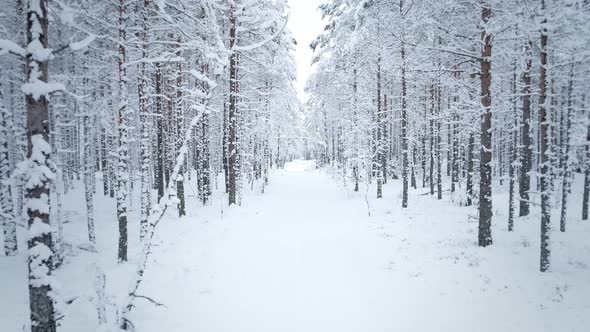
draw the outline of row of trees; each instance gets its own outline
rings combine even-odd
[[[5,255],[17,254],[17,221],[29,219],[29,282],[32,331],[55,331],[56,321],[53,307],[51,274],[63,258],[62,196],[79,183],[84,185],[89,242],[96,243],[93,200],[97,194],[116,198],[119,235],[118,262],[128,261],[128,222],[139,223],[141,241],[148,235],[150,207],[162,199],[173,202],[180,217],[185,214],[185,181],[194,179],[198,185],[198,196],[202,204],[208,204],[219,175],[223,176],[229,204],[239,204],[245,187],[263,191],[271,166],[281,166],[293,151],[291,138],[297,136],[298,106],[293,88],[294,66],[290,53],[294,43],[286,28],[286,1],[218,1],[214,0],[188,1],[119,0],[112,2],[77,0],[51,2],[46,0],[4,1],[0,3],[0,200]],[[129,220],[129,202],[135,186],[140,186],[140,220]],[[128,321],[119,320],[124,329]]]
[[[479,246],[491,246],[492,188],[507,181],[509,189],[508,229],[513,231],[515,212],[522,217],[530,214],[532,206],[541,205],[541,272],[549,268],[549,242],[551,206],[560,206],[560,229],[565,232],[567,219],[568,209],[568,200],[575,171],[583,172],[585,177],[582,218],[587,221],[590,184],[589,125],[586,98],[590,43],[588,18],[590,2],[581,0],[553,1],[504,0],[491,2],[487,0],[451,1],[371,0],[334,0],[320,6],[328,26],[312,45],[316,52],[317,72],[306,88],[310,94],[308,124],[318,134],[315,152],[321,163],[334,165],[359,189],[359,183],[377,182],[377,198],[382,196],[382,184],[399,176],[403,182],[402,208],[409,207],[408,188],[429,187],[430,194],[442,199],[444,192],[461,205],[477,204],[479,213]]]

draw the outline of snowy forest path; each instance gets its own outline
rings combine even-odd
[[[554,267],[558,272],[538,275],[537,271],[538,237],[531,238],[539,223],[521,222],[516,232],[507,232],[504,226],[496,222],[494,250],[478,248],[476,241],[477,223],[470,222],[470,209],[425,195],[427,188],[412,191],[410,209],[401,209],[401,182],[393,180],[384,185],[384,199],[374,199],[376,187],[370,187],[365,201],[365,184],[357,194],[322,170],[316,170],[313,162],[295,161],[274,172],[264,194],[257,188],[244,198],[243,205],[227,208],[225,194],[215,197],[211,206],[204,207],[197,203],[192,188],[188,188],[188,216],[179,220],[171,214],[160,224],[155,237],[154,249],[139,293],[164,304],[166,308],[139,299],[131,318],[141,332],[380,332],[403,331],[472,331],[475,325],[479,331],[563,331],[563,322],[570,322],[573,331],[587,331],[589,311],[587,291],[588,270],[576,266],[590,266],[586,247],[568,248],[566,244],[585,243],[580,239],[572,240],[564,236],[582,236],[587,233],[584,227],[555,238],[554,255],[565,258],[567,252],[577,252],[575,257]],[[367,212],[367,200],[371,210],[371,218]]]
[[[300,161],[288,164],[285,170],[276,172],[264,195],[249,197],[242,207],[230,208],[220,221],[219,210],[216,217],[193,216],[179,222],[168,223],[161,229],[156,249],[141,292],[167,305],[167,309],[146,304],[139,307],[136,314],[140,315],[141,331],[293,331],[374,331],[380,321],[372,318],[380,311],[374,305],[385,294],[387,251],[367,224],[367,208],[362,200],[352,199],[328,176],[313,169],[313,163]]]

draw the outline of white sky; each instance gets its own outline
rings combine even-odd
[[[290,9],[290,15],[288,27],[297,41],[295,56],[297,67],[297,78],[296,87],[300,101],[305,102],[308,98],[304,91],[305,84],[312,70],[311,63],[313,53],[308,45],[323,31],[323,25],[321,21],[321,15],[318,9],[317,9],[322,0],[289,0],[288,2]]]

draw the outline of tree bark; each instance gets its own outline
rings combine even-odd
[[[547,21],[545,17],[542,22],[541,28],[540,55],[540,59],[539,98],[539,113],[540,135],[540,160],[541,176],[540,180],[541,200],[541,234],[540,271],[543,272],[547,271],[550,265],[550,253],[549,240],[551,227],[550,220],[551,207],[550,204],[550,194],[548,188],[548,172],[549,168],[548,161],[548,137],[547,133],[548,125],[546,113],[546,100],[547,80],[546,76],[547,66],[547,53],[548,33],[546,25]],[[542,0],[541,10],[543,11],[543,15],[546,15],[545,10],[545,0]]]
[[[566,228],[567,206],[568,200],[568,196],[571,190],[571,182],[572,174],[569,165],[570,142],[571,119],[573,111],[573,100],[572,102],[573,84],[574,69],[572,65],[572,69],[570,73],[570,79],[568,84],[567,103],[567,110],[561,117],[565,117],[563,124],[561,136],[562,137],[561,148],[564,150],[561,157],[562,161],[562,195],[561,200],[560,223],[560,231],[565,232]]]
[[[128,114],[127,78],[126,65],[126,18],[127,16],[125,12],[126,0],[119,0],[118,37],[118,80],[119,96],[118,121],[118,132],[119,136],[118,147],[117,180],[117,215],[119,226],[118,261],[123,262],[127,261],[128,234],[127,229],[127,201],[129,180],[128,165],[128,146],[129,136],[127,124]]]
[[[32,93],[26,95],[28,150],[27,156],[30,164],[30,176],[39,177],[34,181],[28,181],[26,188],[26,195],[29,232],[32,236],[28,241],[29,298],[31,325],[31,332],[56,332],[53,300],[50,295],[52,291],[50,280],[52,269],[53,247],[49,213],[50,177],[46,172],[53,167],[50,160],[49,127],[48,96],[43,94],[39,95]],[[26,35],[27,45],[37,44],[46,50],[48,46],[48,21],[47,0],[28,0],[26,10],[27,28]],[[26,57],[26,66],[27,84],[48,84],[48,57],[44,58],[39,50],[29,50]]]
[[[532,167],[532,153],[531,122],[531,104],[530,100],[531,96],[531,81],[530,72],[532,65],[532,59],[530,58],[529,51],[527,51],[528,57],[526,61],[526,68],[522,75],[523,86],[522,109],[522,149],[519,182],[519,194],[520,198],[519,205],[519,216],[527,216],[530,212],[529,200],[530,182],[530,174]]]
[[[409,169],[408,150],[409,146],[408,141],[408,131],[407,124],[408,126],[407,111],[407,93],[406,70],[406,53],[404,40],[401,43],[401,88],[402,92],[401,101],[401,117],[402,161],[402,179],[403,183],[402,196],[402,208],[408,208],[408,177]],[[400,12],[402,12],[402,6],[400,2]]]
[[[229,104],[227,121],[228,131],[228,158],[228,174],[227,179],[228,189],[228,197],[229,205],[236,204],[238,173],[238,136],[238,112],[237,108],[238,78],[238,54],[233,48],[236,41],[236,9],[235,4],[233,1],[229,13],[230,17],[229,38],[229,47],[231,51],[229,72],[230,74],[230,81]]]
[[[586,111],[588,114],[588,120],[586,140],[585,155],[585,161],[584,184],[583,192],[582,209],[582,220],[588,220],[589,211],[590,193],[590,111]],[[583,104],[581,109],[585,109],[585,104]],[[582,99],[583,103],[585,100],[585,96],[583,96]]]
[[[140,65],[140,79],[138,88],[139,94],[139,104],[141,136],[140,141],[140,158],[141,162],[140,169],[141,174],[140,219],[140,241],[143,241],[147,234],[148,226],[148,221],[150,205],[150,175],[149,168],[151,156],[150,146],[149,113],[147,90],[149,84],[146,64],[143,60]],[[141,36],[141,50],[143,59],[147,59],[149,55],[148,35],[149,31],[149,12],[151,5],[151,0],[144,0],[141,9],[141,23],[142,27]]]
[[[381,56],[378,60],[377,71],[377,98],[376,123],[376,156],[375,161],[377,180],[377,198],[382,198],[383,171],[381,170],[382,165],[381,161],[383,152],[382,135],[382,125],[381,121],[382,115],[382,102],[381,79]]]
[[[492,12],[489,0],[482,0],[482,7],[481,20],[482,24],[481,39],[483,45],[480,63],[481,69],[480,77],[481,83],[481,104],[482,108],[481,135],[480,187],[479,198],[479,212],[478,245],[484,247],[492,244],[491,224],[492,214],[492,143],[491,120],[492,116],[491,103],[491,91],[490,93],[491,80],[492,35],[488,29],[487,25],[491,17]]]
[[[5,180],[0,183],[0,211],[2,211],[0,217],[4,238],[4,253],[8,256],[17,255],[17,249],[16,217],[14,213],[14,209],[10,179],[11,170],[10,155],[8,140],[10,136],[9,130],[13,124],[9,120],[9,112],[4,103],[1,84],[0,85],[0,178]]]

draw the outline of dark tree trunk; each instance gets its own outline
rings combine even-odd
[[[239,169],[238,160],[238,111],[237,107],[238,93],[238,55],[233,49],[230,58],[230,68],[229,66],[230,81],[229,104],[227,126],[228,124],[228,178],[228,195],[229,205],[236,204],[238,173]],[[235,4],[232,4],[230,8],[229,48],[232,49],[236,41],[236,29]]]
[[[407,109],[407,102],[406,97],[407,93],[406,70],[406,63],[405,44],[402,40],[401,45],[401,82],[402,86],[401,109],[401,128],[402,150],[402,179],[403,183],[402,196],[402,208],[408,208],[408,173],[409,169],[408,150],[408,146]],[[402,6],[400,2],[400,13],[402,10]]]
[[[530,72],[532,64],[532,60],[529,56],[526,61],[526,68],[522,75],[523,86],[522,109],[522,149],[519,182],[519,194],[520,198],[519,205],[519,216],[527,216],[530,212],[529,202],[530,180],[530,174],[532,167],[532,149],[531,126],[531,104],[530,100],[531,96],[531,81]]]
[[[469,134],[467,158],[467,169],[466,192],[467,197],[466,200],[466,206],[471,206],[473,198],[473,186],[474,164],[474,148],[475,140],[474,133],[470,132]]]
[[[84,169],[84,178],[85,196],[87,215],[87,220],[88,238],[91,243],[96,243],[95,233],[94,216],[93,194],[94,174],[92,167],[92,155],[90,139],[91,133],[90,116],[86,113],[83,117],[83,147]]]
[[[0,217],[4,238],[4,251],[7,256],[17,255],[17,239],[16,218],[14,214],[14,209],[11,186],[9,180],[4,183],[0,184],[0,211],[2,211]],[[5,179],[9,179],[11,171],[9,140],[10,135],[9,131],[13,125],[9,119],[10,115],[4,104],[1,83],[0,85],[0,178]]]
[[[518,143],[518,133],[519,129],[518,127],[517,104],[516,97],[513,97],[514,127],[512,131],[512,142],[510,142],[510,154],[509,177],[509,202],[508,231],[513,231],[514,225],[514,201],[515,183]],[[512,83],[512,90],[513,96],[516,96],[516,88],[517,80],[516,67],[515,65]]]
[[[441,119],[441,103],[442,93],[440,83],[439,83],[436,90],[437,92],[437,133],[436,142],[437,146],[436,147],[437,155],[436,159],[437,163],[437,199],[440,200],[442,199],[442,135],[441,124],[442,126]]]
[[[177,138],[176,136],[175,152],[174,156],[178,155],[183,144],[184,136],[183,137],[184,127],[183,100],[182,83],[182,63],[177,61],[176,68],[176,83],[175,81],[176,99],[175,107]],[[181,165],[176,179],[173,179],[176,181],[177,197],[179,201],[178,206],[179,217],[186,216],[184,185],[184,173],[186,158],[183,158],[183,165]],[[180,48],[175,55],[180,58],[182,54],[181,54]],[[182,40],[178,37],[178,44],[181,44]]]
[[[376,122],[376,158],[375,162],[377,179],[377,198],[382,198],[382,188],[383,180],[382,176],[383,174],[381,161],[383,152],[382,135],[382,107],[381,75],[381,60],[380,56],[378,60],[377,71],[377,99]]]
[[[492,216],[492,144],[491,121],[492,116],[491,103],[491,94],[490,90],[491,82],[492,35],[487,29],[486,25],[491,17],[492,12],[488,0],[482,0],[482,9],[481,20],[483,24],[481,34],[481,39],[483,46],[480,63],[481,67],[481,104],[483,109],[481,125],[481,150],[480,173],[479,212],[479,222],[478,245],[484,247],[492,244],[491,224]]]
[[[157,164],[156,181],[158,196],[158,202],[164,195],[164,189],[165,185],[164,180],[164,120],[164,114],[162,105],[161,72],[161,65],[156,62],[155,79],[155,95],[156,93],[155,101],[157,118],[156,119],[157,124],[156,151]]]
[[[118,127],[119,139],[118,146],[117,185],[117,215],[119,227],[118,261],[123,262],[127,261],[128,234],[127,227],[127,207],[128,185],[128,134],[127,114],[128,110],[126,64],[126,14],[125,12],[126,0],[119,0],[119,13],[118,32],[119,36],[118,57],[118,78],[120,102],[118,112]]]
[[[201,199],[203,204],[206,205],[209,201],[211,194],[210,164],[209,135],[209,115],[204,113],[201,126],[201,147],[199,151],[200,187]]]
[[[452,157],[451,190],[452,193],[456,191],[459,179],[459,133],[458,128],[459,116],[455,108],[452,115]],[[459,100],[458,90],[453,97],[454,107],[457,108]],[[459,79],[459,73],[456,73],[454,78]]]
[[[547,271],[550,265],[550,252],[549,241],[551,225],[550,220],[551,207],[550,206],[550,194],[548,188],[548,170],[549,170],[547,150],[548,150],[548,138],[547,131],[548,127],[545,104],[546,100],[547,80],[546,76],[547,64],[547,45],[548,41],[547,20],[543,19],[541,28],[540,55],[540,59],[539,98],[539,113],[540,135],[540,160],[541,176],[540,180],[541,192],[541,235],[540,272]],[[543,15],[546,15],[545,10],[545,1],[542,0],[542,6]]]
[[[223,108],[223,132],[222,155],[223,153],[222,159],[224,175],[225,192],[229,194],[229,183],[228,150],[229,143],[228,122],[228,103],[224,103]]]
[[[357,192],[359,191],[359,176],[360,178],[359,171],[358,160],[359,156],[358,149],[357,135],[356,135],[358,123],[358,99],[357,92],[358,94],[357,72],[356,67],[353,71],[353,76],[354,80],[353,85],[354,100],[353,111],[353,116],[354,126],[353,130],[354,136],[355,152],[353,164],[353,176],[355,185],[354,186],[354,191]]]
[[[149,118],[149,108],[148,110],[149,101],[147,93],[148,85],[149,84],[146,63],[142,62],[140,65],[140,80],[138,85],[139,103],[139,116],[141,132],[140,143],[140,159],[141,163],[140,167],[141,173],[140,220],[140,240],[143,241],[147,233],[150,202],[150,174],[149,170],[150,162],[150,141],[149,126],[148,122]],[[148,48],[149,11],[151,4],[151,0],[143,0],[143,7],[140,8],[142,29],[141,34],[141,50],[143,59],[147,59],[149,55]]]
[[[31,325],[31,332],[56,332],[53,300],[51,296],[52,289],[49,280],[53,267],[52,261],[53,247],[49,216],[49,206],[45,209],[31,209],[32,204],[27,209],[29,229],[36,228],[33,237],[28,240],[29,257],[28,261],[29,275],[29,298]],[[35,174],[46,174],[39,168],[51,169],[50,155],[51,149],[48,143],[49,137],[49,127],[48,96],[42,95],[26,94],[28,150],[27,156]],[[37,2],[29,1],[26,9],[27,29],[26,35],[27,45],[37,43],[47,50],[48,45],[48,21],[47,0],[38,0]],[[29,53],[26,58],[26,66],[27,84],[42,84],[48,82],[48,59],[42,60]],[[26,198],[27,202],[34,203],[49,204],[50,190],[50,178],[44,175],[39,180],[27,185]]]
[[[103,180],[102,178],[103,186],[103,196],[107,196],[109,192],[109,176],[110,176],[108,167],[109,151],[107,148],[107,142],[108,136],[104,127],[103,126],[101,133],[101,146],[102,154],[101,165]]]
[[[588,114],[588,121],[586,141],[585,154],[585,161],[584,184],[583,192],[582,211],[582,220],[588,220],[589,211],[590,193],[590,111],[586,111]],[[585,97],[586,96],[582,97],[582,101],[585,101]],[[582,109],[584,109],[586,105],[582,105]]]
[[[414,144],[413,149],[412,156],[411,175],[411,179],[410,184],[412,188],[417,189],[417,182],[415,170],[415,166],[417,162],[416,158],[417,154],[417,148]]]
[[[572,69],[570,75],[570,80],[568,85],[567,100],[567,108],[566,112],[562,114],[563,121],[563,125],[561,129],[561,149],[563,149],[561,158],[562,168],[562,193],[560,217],[560,231],[565,232],[566,228],[567,206],[568,200],[568,196],[571,190],[571,176],[572,178],[571,170],[569,166],[570,140],[571,118],[573,111],[573,103],[572,99],[573,87],[573,81],[574,69],[572,65]]]
[[[434,154],[435,138],[434,126],[435,106],[435,90],[434,85],[431,85],[430,91],[431,99],[431,106],[430,129],[430,162],[429,173],[430,195],[434,195],[435,188],[434,179],[434,169],[435,163],[434,158],[435,158]]]

